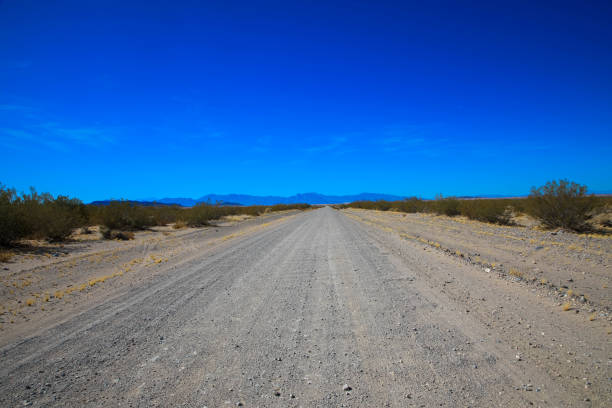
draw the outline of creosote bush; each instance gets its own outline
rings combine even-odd
[[[133,231],[143,230],[155,226],[167,225],[174,223],[175,227],[208,225],[212,221],[228,215],[258,215],[271,211],[280,211],[297,209],[302,210],[309,208],[309,204],[300,204],[265,206],[227,206],[204,203],[191,208],[163,205],[146,206],[125,200],[112,201],[107,205],[84,205],[79,200],[61,196],[55,198],[47,193],[39,194],[33,189],[28,193],[18,194],[15,189],[9,189],[0,183],[0,247],[8,247],[16,244],[19,240],[27,238],[38,239],[46,239],[50,241],[62,241],[67,239],[75,229],[80,227],[82,232],[88,231],[87,226],[101,224],[103,237],[110,239],[134,239]]]
[[[9,189],[0,183],[0,245],[8,246],[20,239],[26,238],[45,239],[52,241],[61,241],[66,239],[76,227],[83,225],[86,219],[85,207],[79,200],[61,196],[55,198],[48,193],[39,194],[32,188],[29,193],[16,194],[15,189]]]
[[[512,222],[513,211],[512,200],[508,199],[476,199],[472,200],[462,200],[460,204],[460,213],[468,218],[480,221],[504,225],[510,225]]]
[[[587,195],[587,187],[567,180],[551,181],[545,185],[538,188],[532,188],[531,193],[528,198],[528,212],[535,217],[539,219],[544,226],[550,228],[555,228],[559,227],[577,231],[584,231],[589,229],[587,222],[594,214],[594,210],[597,204],[597,199],[592,195]]]
[[[435,213],[443,215],[451,216],[455,216],[461,214],[460,207],[460,201],[453,197],[443,197],[440,193],[436,198],[433,204],[433,209]]]
[[[545,227],[561,227],[577,231],[583,231],[589,228],[587,222],[596,214],[609,212],[612,207],[612,197],[595,197],[587,195],[586,187],[564,180],[557,182],[550,182],[542,187],[532,189],[531,195],[527,198],[501,199],[459,199],[452,197],[437,196],[435,200],[424,200],[412,197],[401,201],[358,201],[347,204],[336,205],[335,208],[357,208],[384,211],[390,210],[411,213],[431,213],[450,216],[462,215],[474,220],[504,225],[512,225],[513,214],[526,213],[540,220]],[[600,223],[604,226],[611,225],[609,220],[604,220]]]

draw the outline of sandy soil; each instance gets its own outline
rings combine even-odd
[[[424,214],[414,214],[350,209],[344,211],[348,216],[398,234],[403,238],[427,244],[432,247],[463,258],[469,262],[508,276],[514,280],[534,282],[539,287],[555,292],[560,301],[587,304],[589,310],[594,308],[607,313],[612,305],[612,235],[578,234],[560,231],[546,231],[533,228],[496,225],[474,221],[459,217],[454,218]]]
[[[82,234],[76,231],[71,242],[60,244],[31,241],[23,248],[17,250],[9,262],[0,264],[0,344],[30,333],[39,326],[46,327],[50,321],[58,322],[85,307],[99,303],[149,279],[158,273],[166,270],[165,264],[175,265],[211,246],[252,231],[267,227],[269,223],[296,213],[295,210],[281,213],[266,214],[256,218],[249,216],[235,216],[223,218],[210,227],[174,229],[170,226],[164,227],[155,227],[150,230],[135,233],[135,239],[129,241],[103,240],[98,227],[90,227],[91,234]]]
[[[82,303],[59,323],[39,321],[37,330],[14,336],[2,333],[0,380],[0,406],[201,406],[322,407],[437,406],[522,407],[611,406],[610,325],[607,316],[590,317],[579,305],[564,313],[554,290],[486,270],[483,266],[396,231],[406,220],[395,221],[390,227],[367,218],[378,214],[345,212],[324,208],[253,225],[207,243],[206,233],[192,237],[193,251],[133,272],[133,280],[109,296],[90,304]],[[131,271],[99,286],[129,278]],[[163,238],[155,249],[164,249]],[[147,277],[149,268],[157,271]]]

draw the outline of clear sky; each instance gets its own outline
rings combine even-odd
[[[518,1],[503,2],[375,1],[145,1],[51,1],[3,0],[0,9],[0,182],[23,191],[33,185],[39,190],[79,197],[85,201],[108,198],[198,197],[206,193],[290,194],[313,191],[329,194],[372,192],[419,196],[528,193],[530,187],[563,177],[588,185],[594,191],[612,191],[612,9],[610,2]]]

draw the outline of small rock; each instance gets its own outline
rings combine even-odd
[[[347,384],[344,384],[343,389],[342,387],[343,391],[349,391],[353,389]]]

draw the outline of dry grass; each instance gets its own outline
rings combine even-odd
[[[14,255],[13,252],[12,252],[8,250],[0,250],[0,263],[4,263],[9,261],[13,256]]]
[[[29,298],[26,301],[26,305],[29,306],[33,306],[35,303],[35,299]]]
[[[571,308],[571,303],[569,302],[567,302],[563,304],[562,309],[564,311],[569,311]]]
[[[176,229],[182,229],[187,227],[187,225],[186,221],[182,220],[178,220],[174,223],[173,228]]]
[[[589,321],[594,321],[596,318],[596,313],[592,313],[589,317]]]
[[[525,277],[524,273],[515,268],[511,268],[509,272],[510,275],[513,276],[523,279]]]

